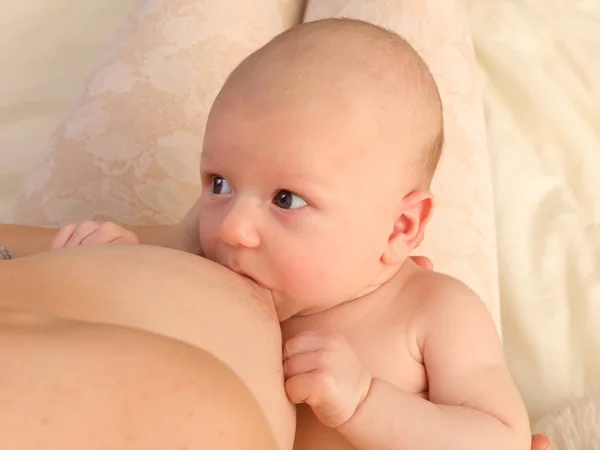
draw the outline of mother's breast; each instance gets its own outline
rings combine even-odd
[[[288,401],[284,390],[282,368],[282,346],[280,328],[268,293],[244,278],[214,263],[193,255],[158,247],[119,245],[79,247],[41,254],[2,263],[8,265],[6,285],[14,306],[42,313],[91,322],[99,322],[135,328],[177,339],[202,349],[216,356],[228,365],[241,377],[258,400],[280,441],[292,441],[295,423],[293,406]]]

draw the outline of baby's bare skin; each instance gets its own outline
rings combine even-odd
[[[284,340],[289,342],[292,338],[308,331],[320,331],[325,336],[340,336],[349,342],[362,364],[376,376],[386,380],[403,389],[408,393],[428,399],[428,385],[427,376],[415,337],[415,324],[410,321],[419,305],[417,297],[399,293],[398,280],[392,280],[388,289],[380,289],[364,298],[317,315],[304,317],[293,317],[282,324]],[[294,450],[310,450],[316,441],[325,448],[333,450],[354,449],[345,437],[333,428],[323,425],[315,415],[310,407],[305,404],[300,404],[297,409],[297,431]],[[426,276],[421,273],[417,276]]]
[[[292,318],[281,324],[285,341],[293,343],[293,337],[316,332],[327,340],[333,335],[349,342],[360,362],[373,379],[371,390],[355,415],[337,429],[324,425],[307,405],[299,405],[295,450],[311,450],[317,442],[325,448],[333,450],[397,448],[442,448],[448,436],[428,432],[432,425],[442,426],[441,415],[447,415],[445,419],[459,427],[464,415],[485,426],[487,414],[497,417],[497,431],[507,423],[519,430],[519,423],[527,423],[525,412],[518,393],[504,364],[500,344],[491,319],[480,300],[463,285],[448,277],[419,267],[409,260],[395,278],[365,297],[318,314]],[[460,318],[460,322],[450,325],[455,337],[432,348],[426,344],[436,333],[430,329]],[[338,365],[333,348],[324,345],[318,358],[325,363],[315,371],[326,371],[329,365]],[[472,432],[472,446],[485,440],[484,433],[493,432],[493,425],[480,433]],[[461,405],[461,408],[442,407],[432,415],[431,402],[440,405]],[[456,346],[456,340],[477,339],[476,344]],[[474,322],[484,323],[483,327],[464,332]],[[487,396],[481,394],[496,389],[496,396]],[[525,426],[519,431],[527,436],[530,430]],[[449,358],[454,360],[450,363],[433,362]],[[463,292],[464,299],[451,298]],[[448,366],[446,373],[434,372]],[[438,293],[447,293],[450,297],[440,297]],[[369,429],[370,433],[363,434],[362,427]],[[450,315],[441,318],[442,310]],[[457,308],[453,317],[450,308]],[[376,382],[383,388],[376,391]],[[473,408],[468,412],[459,409]],[[430,447],[423,445],[424,440]]]
[[[420,242],[433,209],[433,196],[429,189],[443,137],[442,106],[435,82],[423,61],[403,38],[371,25],[354,21],[334,20],[305,24],[281,35],[242,62],[230,76],[212,108],[207,127],[201,165],[203,188],[199,209],[201,246],[206,257],[250,277],[271,291],[284,334],[284,369],[288,397],[302,409],[297,431],[296,449],[331,448],[435,450],[466,450],[479,448],[524,450],[530,447],[530,433],[525,408],[506,367],[495,327],[482,301],[458,280],[416,268],[407,258]]]
[[[443,142],[442,104],[434,81],[425,64],[403,38],[371,25],[343,20],[305,24],[278,37],[242,62],[233,72],[215,102],[208,121],[201,163],[203,190],[198,205],[200,243],[204,256],[254,281],[271,292],[285,337],[284,368],[287,395],[300,409],[295,449],[325,448],[443,450],[499,449],[526,450],[530,444],[530,432],[524,405],[507,370],[496,329],[482,301],[458,280],[417,268],[408,258],[421,241],[433,208],[433,194],[428,190]],[[56,238],[60,245],[95,243],[95,237],[74,227]]]

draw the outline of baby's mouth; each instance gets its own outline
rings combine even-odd
[[[245,278],[250,280],[258,285],[260,285],[260,284],[257,280],[250,276],[246,274],[242,273],[240,273],[241,276]]]
[[[263,288],[267,288],[255,278],[250,275],[246,272],[240,269],[234,268],[229,267],[232,271],[241,276],[253,282],[259,286]]]
[[[271,289],[257,279],[247,274],[241,273],[240,275],[246,279],[250,281],[257,286],[262,289],[270,292],[272,290]]]

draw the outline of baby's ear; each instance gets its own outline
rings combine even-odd
[[[389,236],[386,249],[381,259],[384,264],[401,264],[413,249],[420,245],[424,232],[424,228],[431,217],[433,208],[433,197],[431,193],[427,191],[415,191],[403,198],[399,210],[398,216],[394,224],[394,228]]]

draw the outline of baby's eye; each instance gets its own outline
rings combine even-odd
[[[231,187],[228,181],[222,177],[218,175],[214,175],[212,178],[212,193],[218,195],[227,195],[232,193]]]
[[[288,190],[279,190],[274,197],[273,202],[275,204],[280,208],[285,209],[296,209],[301,208],[307,205],[307,203],[304,199]]]

